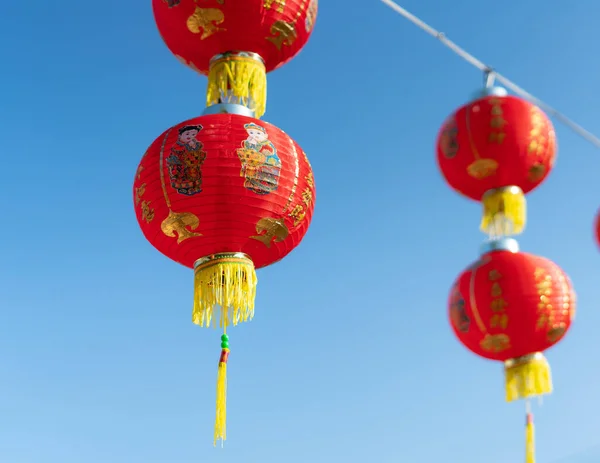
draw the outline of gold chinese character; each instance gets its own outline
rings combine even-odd
[[[302,193],[301,195],[303,203],[308,207],[312,202],[312,191],[309,189],[311,188],[306,188]]]
[[[501,106],[496,104],[496,105],[493,106],[491,110],[491,114],[494,116],[501,116],[503,113]]]
[[[496,282],[492,285],[491,295],[495,298],[500,297],[502,294],[502,288],[498,282]]]
[[[535,269],[534,274],[535,279],[538,279],[545,275],[546,273],[545,269],[539,267]]]
[[[295,25],[293,23],[280,20],[278,20],[271,26],[270,31],[271,36],[265,38],[275,45],[278,50],[281,50],[282,46],[285,45],[289,46],[293,44],[297,38],[297,33]]]
[[[137,170],[136,173],[136,178],[139,180],[141,176],[141,172],[143,171],[144,167],[141,165],[140,165]]]
[[[505,314],[494,314],[491,319],[490,322],[490,327],[493,328],[497,328],[506,329],[508,324],[509,319],[507,314],[503,313]]]
[[[289,216],[294,222],[294,226],[297,226],[304,218],[306,214],[302,205],[296,205],[289,214]]]
[[[496,116],[491,119],[490,123],[490,127],[497,129],[502,127],[507,124],[507,121],[505,120],[500,116]]]
[[[143,183],[141,186],[135,189],[135,204],[136,206],[140,203],[142,195],[145,193],[146,183]]]
[[[502,278],[502,276],[498,270],[494,269],[488,272],[488,279],[491,281],[496,281]]]
[[[305,179],[308,185],[312,188],[314,187],[314,183],[313,174],[314,173],[310,172],[305,176]]]
[[[150,201],[145,201],[145,200],[141,202],[142,218],[146,223],[150,223],[153,220],[155,216],[155,212],[153,208],[150,208]]]
[[[500,312],[504,310],[508,305],[508,303],[502,298],[496,298],[498,299],[493,299],[490,304],[490,307],[492,311],[496,312]]]
[[[276,5],[276,11],[279,13],[283,13],[285,8],[286,0],[264,0],[264,1],[263,5],[265,9],[271,9],[273,4],[275,3]]]
[[[506,134],[502,132],[491,132],[488,137],[488,141],[489,143],[493,143],[502,144],[506,136]]]

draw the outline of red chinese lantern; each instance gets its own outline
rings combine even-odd
[[[181,61],[200,73],[208,76],[207,106],[222,102],[234,102],[250,107],[255,113],[256,118],[265,113],[266,97],[266,74],[282,65],[294,57],[308,41],[316,21],[318,0],[246,0],[238,2],[226,0],[152,0],[155,20],[162,38],[172,53]]]
[[[555,131],[551,122],[540,108],[523,99],[507,95],[505,89],[493,87],[483,96],[458,109],[443,125],[437,139],[437,161],[444,178],[453,189],[471,199],[482,202],[484,211],[480,229],[492,236],[502,236],[521,233],[526,222],[526,205],[524,195],[539,186],[549,174],[554,164],[557,150]]]
[[[215,425],[215,441],[225,438],[225,417],[226,367],[229,351],[226,327],[250,320],[254,314],[254,300],[257,282],[254,270],[280,261],[299,244],[307,231],[313,214],[315,191],[312,169],[304,151],[283,131],[270,124],[239,114],[211,114],[185,121],[167,130],[151,144],[140,163],[134,181],[134,200],[137,219],[144,235],[155,248],[173,260],[195,270],[193,322],[201,326],[213,326],[218,323],[224,330],[217,388],[217,415]]]
[[[595,234],[596,240],[599,246],[600,246],[600,210],[599,210],[596,217],[595,226]]]
[[[504,362],[505,374],[506,400],[512,401],[550,393],[552,389],[550,366],[542,353],[560,341],[569,329],[575,314],[576,297],[568,277],[556,264],[545,258],[519,252],[515,239],[505,238],[489,242],[487,248],[478,261],[465,270],[454,283],[449,298],[449,316],[453,331],[461,343],[478,356],[488,359]],[[528,463],[533,461],[533,422],[528,410],[527,433]]]

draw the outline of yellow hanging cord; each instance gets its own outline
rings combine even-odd
[[[534,430],[533,415],[531,412],[531,405],[528,399],[526,402],[526,458],[525,463],[535,463],[535,441]]]
[[[218,367],[217,382],[216,405],[216,412],[214,430],[214,445],[216,446],[218,440],[221,440],[221,447],[226,439],[226,406],[227,384],[227,364],[229,353],[229,338],[226,333],[226,323],[223,324],[224,333],[221,337],[221,353]]]

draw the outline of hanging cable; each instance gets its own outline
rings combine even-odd
[[[438,31],[393,1],[391,0],[381,0],[382,2],[427,33],[437,39],[448,48],[460,57],[481,71],[485,73],[486,81],[486,86],[495,79],[511,91],[523,98],[528,100],[565,125],[580,136],[600,148],[600,138],[599,138],[542,101],[538,99],[505,77],[499,74],[490,67],[447,38],[443,32]]]

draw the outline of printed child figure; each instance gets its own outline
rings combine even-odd
[[[201,192],[202,190],[202,166],[206,158],[206,153],[203,149],[203,144],[196,137],[203,128],[202,125],[189,125],[180,128],[177,143],[170,149],[170,153],[167,159],[167,163],[171,186],[179,193],[184,195],[191,196]]]
[[[247,139],[242,142],[242,148],[238,149],[237,153],[242,165],[240,176],[245,178],[244,187],[257,194],[264,195],[277,190],[281,167],[281,162],[277,154],[277,150],[273,143],[269,140],[265,128],[253,123],[249,123],[244,125],[248,135]]]

